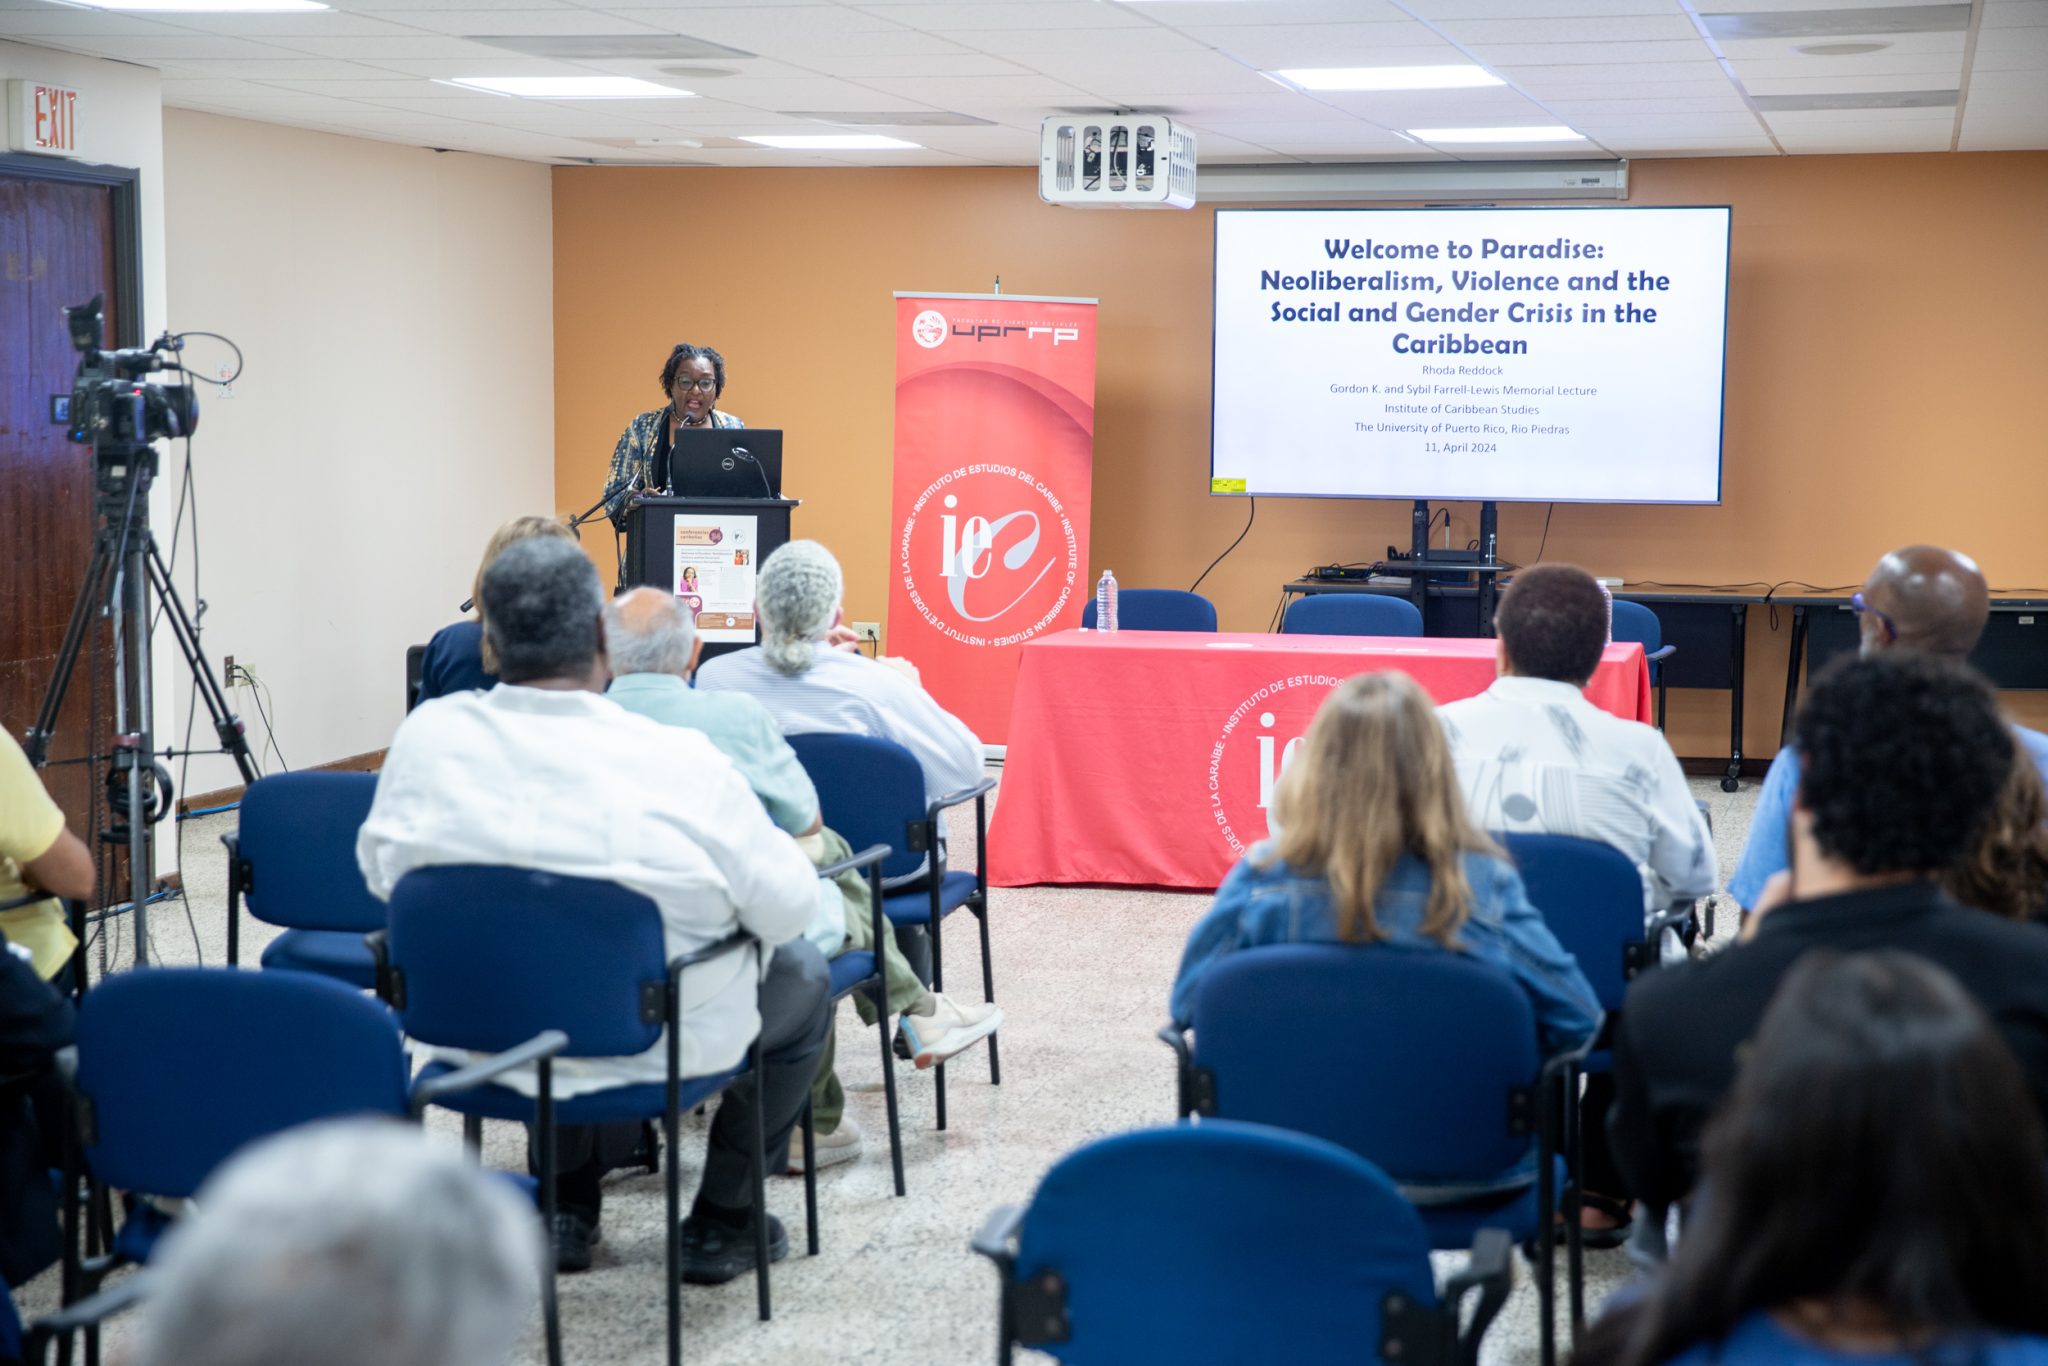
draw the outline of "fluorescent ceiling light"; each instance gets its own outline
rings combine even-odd
[[[331,7],[315,0],[59,0],[71,6],[111,11],[174,13],[244,13],[325,11]]]
[[[1500,143],[1573,142],[1586,140],[1584,136],[1562,125],[1527,125],[1523,126],[1417,129],[1406,130],[1411,137],[1427,143]]]
[[[1270,73],[1304,90],[1327,91],[1395,91],[1492,87],[1506,83],[1473,64],[1415,66],[1281,69]]]
[[[532,99],[586,100],[658,99],[693,98],[692,92],[629,77],[611,76],[583,77],[487,77],[459,78],[438,82],[493,93]]]
[[[737,140],[774,149],[804,151],[836,151],[922,149],[920,144],[887,136],[863,134],[841,135],[770,135],[742,137]]]

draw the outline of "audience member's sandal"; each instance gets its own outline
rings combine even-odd
[[[1594,1192],[1586,1192],[1581,1194],[1581,1246],[1589,1250],[1606,1250],[1620,1247],[1628,1241],[1632,1227],[1632,1210],[1629,1202]],[[1590,1224],[1585,1221],[1588,1214],[1602,1215],[1614,1222],[1606,1224]],[[1559,1215],[1557,1242],[1564,1242],[1563,1214]]]

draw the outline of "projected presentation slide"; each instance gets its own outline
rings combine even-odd
[[[1726,207],[1637,209],[1219,210],[1216,214],[1211,490],[1223,494],[1495,500],[1711,503],[1719,501],[1730,213]]]

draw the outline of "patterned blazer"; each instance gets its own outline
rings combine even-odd
[[[661,409],[639,414],[629,423],[615,447],[606,487],[620,486],[620,491],[606,508],[607,515],[617,517],[634,491],[650,481],[655,457],[673,410],[672,404]],[[746,425],[738,416],[713,408],[710,426],[717,428],[742,428]]]

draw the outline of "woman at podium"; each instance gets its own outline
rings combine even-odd
[[[606,488],[625,489],[662,490],[670,485],[669,463],[671,447],[678,431],[688,429],[745,427],[743,420],[716,407],[725,386],[725,365],[719,351],[682,342],[673,348],[661,372],[661,389],[670,401],[664,407],[633,417],[617,442]]]

